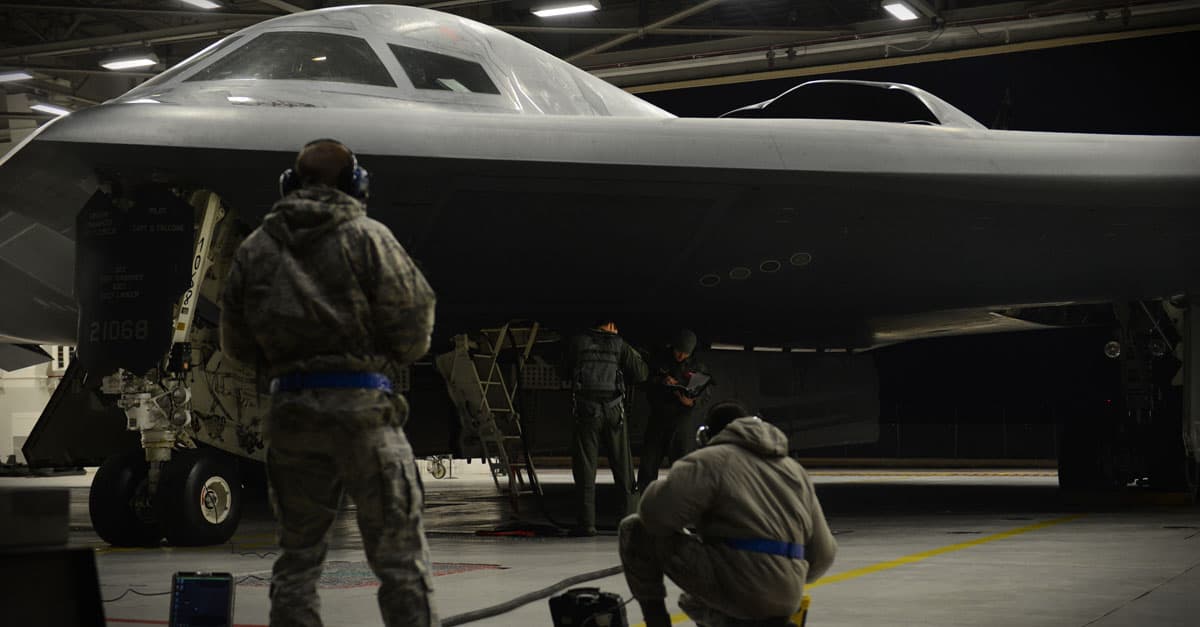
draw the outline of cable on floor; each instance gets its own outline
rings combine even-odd
[[[546,598],[562,590],[578,584],[619,574],[624,571],[620,565],[608,568],[584,573],[564,579],[550,586],[516,597],[510,601],[448,617],[442,621],[443,627],[452,627],[489,618],[509,612],[529,603]]]
[[[171,590],[147,593],[141,592],[132,588],[128,588],[117,597],[110,599],[103,599],[102,603],[112,603],[120,600],[130,594],[147,597],[161,596],[171,594]],[[270,581],[270,577],[262,577],[255,575],[246,575],[232,582],[235,587],[249,580]]]
[[[171,594],[170,590],[160,592],[144,593],[128,587],[126,590],[116,597],[111,599],[103,599],[103,603],[112,603],[120,600],[132,593],[139,596],[148,597],[161,596]]]

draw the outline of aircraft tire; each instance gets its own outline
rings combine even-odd
[[[1196,495],[1200,487],[1200,466],[1187,450],[1181,434],[1183,405],[1181,388],[1171,388],[1164,393],[1161,409],[1152,426],[1150,450],[1147,456],[1149,477],[1151,487],[1156,490]]]
[[[134,503],[148,488],[147,480],[148,468],[143,451],[139,448],[115,455],[104,461],[94,477],[89,494],[89,512],[94,531],[106,542],[115,546],[157,546],[163,537],[159,526],[155,520],[148,520],[150,512],[136,512]]]
[[[240,521],[242,502],[242,486],[237,462],[229,456],[213,449],[176,450],[160,485],[155,507],[163,526],[168,543],[177,546],[203,546],[225,543],[232,537]]]
[[[1058,475],[1060,488],[1066,490],[1080,490],[1113,488],[1116,484],[1111,460],[1107,459],[1111,453],[1105,446],[1098,426],[1076,422],[1064,424],[1059,438],[1058,455]]]
[[[1193,459],[1181,450],[1172,450],[1168,453],[1152,457],[1149,470],[1150,487],[1157,491],[1191,494],[1195,497],[1200,495],[1200,465]]]

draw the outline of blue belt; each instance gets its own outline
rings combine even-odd
[[[725,539],[724,543],[728,546],[737,550],[782,556],[800,560],[804,559],[805,552],[804,545],[768,539]]]
[[[320,372],[286,375],[276,378],[271,382],[270,389],[271,393],[296,391],[311,389],[364,389],[379,390],[388,393],[393,393],[392,383],[387,376],[377,373],[347,372]]]

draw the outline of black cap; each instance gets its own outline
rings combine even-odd
[[[685,329],[681,329],[675,333],[671,341],[672,348],[684,353],[691,354],[694,352],[697,342],[697,337],[691,330]]]

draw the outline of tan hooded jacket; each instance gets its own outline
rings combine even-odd
[[[666,535],[693,527],[704,538],[769,539],[805,545],[805,560],[733,549],[721,544],[712,547],[725,567],[717,570],[722,586],[739,607],[726,609],[735,615],[784,616],[794,612],[802,599],[804,583],[816,580],[832,566],[837,546],[814,491],[813,485],[804,468],[788,455],[788,437],[775,426],[751,416],[730,423],[706,446],[673,463],[668,476],[648,485],[638,511],[651,534]]]

